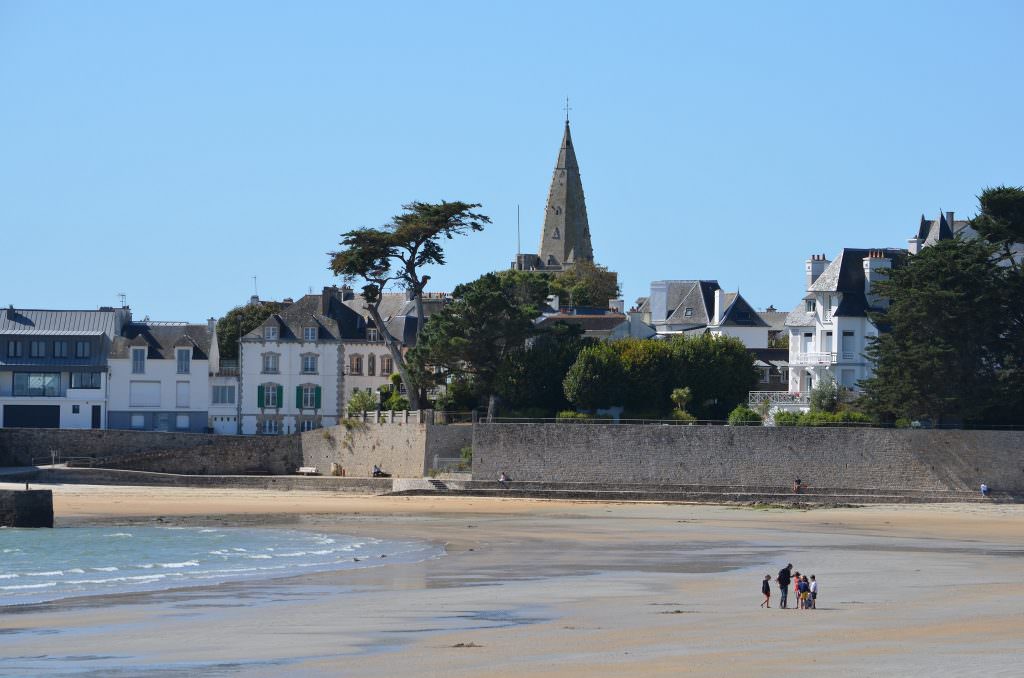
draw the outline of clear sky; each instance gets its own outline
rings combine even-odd
[[[812,252],[833,256],[840,247],[905,246],[923,212],[933,218],[941,209],[971,216],[983,186],[1024,183],[1023,2],[514,2],[26,2],[0,1],[0,305],[81,309],[116,304],[123,291],[137,317],[194,321],[221,315],[253,293],[253,275],[262,298],[295,297],[333,282],[326,256],[346,229],[382,224],[408,200],[479,202],[495,222],[487,231],[450,243],[448,266],[431,272],[437,292],[510,264],[516,252],[516,206],[520,205],[524,251],[538,248],[546,195],[562,132],[564,98],[570,97],[574,141],[580,163],[597,261],[619,272],[627,307],[657,279],[714,278],[758,307],[792,308],[803,295],[803,262]]]

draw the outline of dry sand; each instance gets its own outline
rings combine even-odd
[[[855,509],[771,510],[716,506],[445,498],[360,497],[319,493],[72,486],[53,486],[58,524],[165,522],[279,525],[387,538],[414,537],[447,545],[447,555],[439,560],[290,579],[76,601],[4,611],[0,621],[0,675],[158,675],[503,676],[823,675],[854,676],[1020,675],[1018,655],[1024,633],[1024,505],[875,506]],[[822,590],[818,611],[759,609],[760,579],[788,562],[820,578]]]

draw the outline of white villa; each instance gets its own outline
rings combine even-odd
[[[643,321],[652,326],[659,337],[666,337],[679,334],[699,334],[708,333],[718,336],[728,336],[740,339],[748,348],[761,349],[768,347],[769,325],[738,292],[725,292],[715,280],[664,280],[651,282],[650,297],[638,299],[636,309],[642,316]]]

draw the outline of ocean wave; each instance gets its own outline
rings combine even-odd
[[[8,579],[17,578],[21,575],[15,573],[11,573],[9,574],[0,574],[0,579]]]
[[[65,573],[61,570],[53,570],[55,571],[33,572],[23,573],[27,576],[33,577],[40,576],[61,576]]]
[[[254,555],[250,555],[246,556],[247,558],[252,559],[272,559],[272,556],[264,554],[258,554]]]
[[[180,562],[170,563],[163,563],[157,564],[161,567],[166,568],[177,568],[194,567],[199,565],[198,561],[192,560]]]
[[[52,587],[56,586],[57,582],[44,582],[46,583],[34,584],[0,586],[0,590],[14,590],[35,589]]]
[[[114,566],[107,567],[95,567],[90,569],[94,571],[111,572],[120,570],[119,568]]]
[[[120,533],[115,533],[104,535],[106,537],[129,538],[133,536],[131,533],[118,532]]]

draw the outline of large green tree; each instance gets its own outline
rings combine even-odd
[[[564,393],[567,399],[579,408],[590,410],[621,405],[624,388],[625,374],[617,351],[614,346],[608,343],[600,343],[581,350],[576,360],[567,373],[563,382]]]
[[[521,412],[532,411],[543,411],[543,416],[550,416],[569,407],[563,388],[564,377],[584,347],[594,344],[595,340],[583,337],[580,326],[557,323],[556,325],[532,338],[522,346],[509,351],[499,372],[497,390],[505,406]]]
[[[996,264],[997,247],[981,239],[956,239],[937,242],[909,259],[906,265],[895,269],[877,285],[878,293],[890,300],[888,309],[872,314],[872,320],[883,330],[866,351],[875,364],[873,376],[863,383],[868,410],[881,418],[927,418],[936,424],[984,421],[987,413],[1000,404],[1000,385],[1006,381],[1007,360],[1015,359],[1006,351],[1010,317],[1006,296],[1007,268]]]
[[[544,298],[522,299],[516,287],[511,287],[496,274],[489,273],[470,283],[457,286],[453,292],[450,303],[433,315],[421,334],[416,347],[410,352],[409,360],[425,373],[432,369],[441,368],[446,379],[469,381],[481,398],[486,398],[488,420],[493,419],[497,402],[499,371],[509,353],[521,347],[536,331],[533,321]]]
[[[378,228],[361,228],[343,234],[339,251],[329,253],[331,271],[350,282],[362,281],[364,306],[388,348],[396,368],[406,386],[412,409],[420,407],[420,386],[407,368],[400,339],[390,333],[380,312],[380,305],[386,290],[392,286],[410,291],[416,304],[418,321],[417,335],[421,334],[426,320],[423,305],[423,292],[431,277],[423,272],[424,267],[446,263],[442,240],[482,230],[491,219],[474,211],[480,204],[444,201],[440,203],[414,202],[403,206],[403,211],[386,224]]]
[[[676,358],[676,381],[678,386],[689,387],[693,395],[689,411],[700,419],[724,420],[737,405],[746,403],[749,391],[754,387],[758,378],[753,356],[740,339],[732,337],[720,337],[709,334],[704,334],[694,337],[675,337],[670,343]]]
[[[620,290],[616,273],[589,262],[580,262],[565,272],[553,274],[550,284],[550,293],[558,296],[561,304],[586,307],[607,308],[609,300],[618,298]]]
[[[1019,255],[1015,257],[1015,247],[1024,244],[1024,187],[999,186],[985,189],[978,198],[980,210],[978,215],[971,222],[972,227],[986,240],[999,248],[1001,257],[1007,264],[1016,269],[1020,268],[1022,263],[1019,259]]]
[[[240,337],[259,327],[271,315],[281,310],[281,304],[277,302],[261,302],[235,307],[219,319],[216,325],[219,355],[221,359],[234,360],[238,358],[238,344]]]

